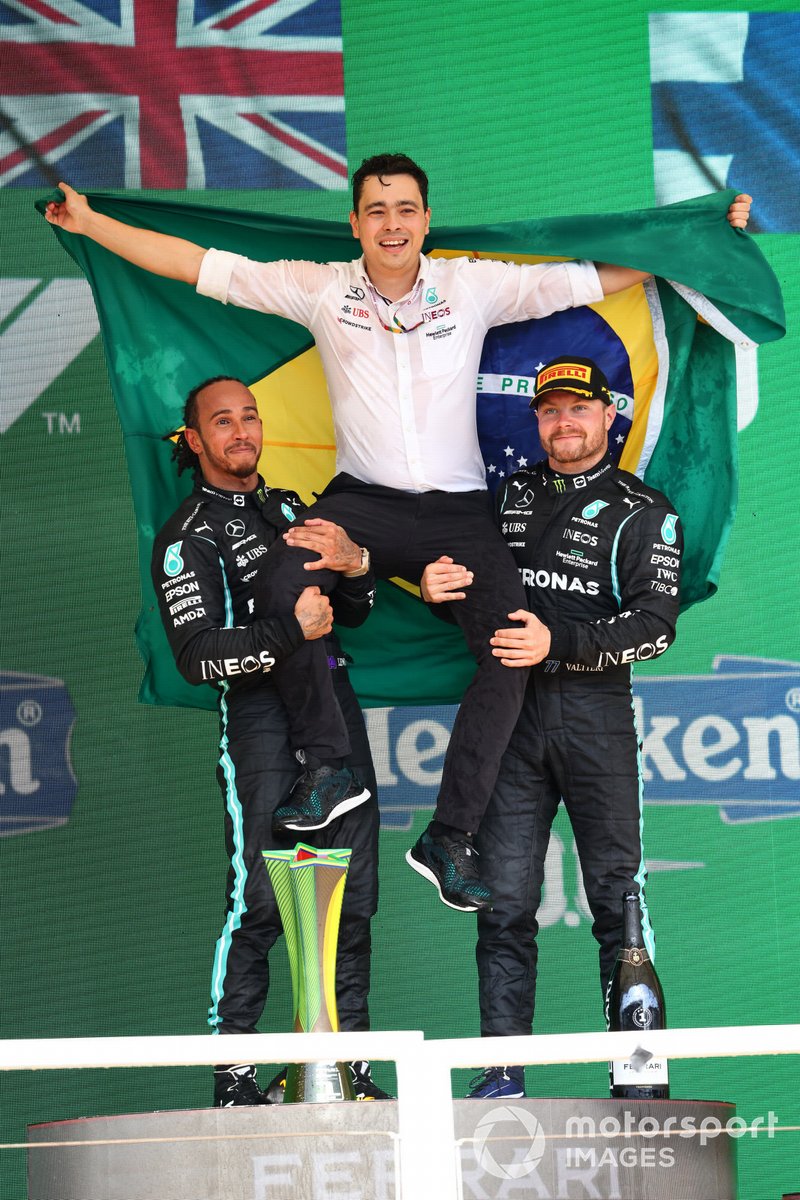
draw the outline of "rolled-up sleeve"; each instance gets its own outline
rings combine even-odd
[[[495,325],[533,318],[541,318],[552,313],[601,301],[604,296],[595,263],[585,260],[536,264],[504,264],[504,273],[498,278],[492,306],[493,311],[489,323]]]
[[[207,251],[201,263],[196,289],[198,293],[224,303],[281,316],[304,325],[308,324],[319,294],[330,283],[330,269],[323,264],[302,261],[280,260],[268,262],[254,261],[242,255],[212,248]]]
[[[573,301],[572,306],[577,307],[602,301],[604,294],[595,263],[587,260],[565,262],[561,264],[567,275],[572,294]]]
[[[237,261],[241,256],[225,251],[220,251],[212,248],[207,251],[202,260],[196,287],[197,293],[227,304],[231,276]]]

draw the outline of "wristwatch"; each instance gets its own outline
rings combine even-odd
[[[366,547],[360,547],[361,560],[360,565],[357,569],[343,573],[343,578],[356,578],[365,575],[370,569],[370,554]]]

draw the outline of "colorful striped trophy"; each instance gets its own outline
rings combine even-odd
[[[338,931],[346,878],[352,851],[348,849],[320,850],[300,843],[292,850],[271,850],[262,852],[276,898],[282,922],[291,971],[294,1017],[295,1032],[335,1032],[339,1029],[335,985]],[[349,1067],[346,1063],[302,1063],[288,1065],[284,1102],[324,1102],[355,1099]]]

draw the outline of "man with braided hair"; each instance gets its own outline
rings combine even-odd
[[[345,718],[351,746],[347,762],[367,783],[368,798],[341,804],[336,817],[313,835],[318,847],[350,847],[353,852],[343,903],[337,963],[337,1005],[343,1030],[367,1029],[370,956],[370,921],[377,907],[377,851],[378,817],[374,773],[364,723],[332,624],[360,625],[370,612],[374,591],[372,574],[363,568],[361,551],[338,525],[317,519],[309,528],[341,579],[328,597],[313,585],[302,590],[290,616],[254,617],[252,598],[270,548],[305,508],[295,492],[267,487],[257,472],[263,434],[254,396],[240,380],[220,376],[196,386],[188,397],[175,455],[180,470],[193,469],[196,487],[158,533],[153,550],[152,575],[164,627],[180,672],[192,684],[211,683],[218,691],[221,736],[218,777],[225,805],[225,836],[229,860],[225,919],[215,952],[209,1023],[217,1034],[254,1032],[264,1007],[269,983],[268,953],[281,931],[277,905],[261,855],[263,849],[292,847],[297,835],[273,829],[273,812],[285,801],[298,772],[290,745],[287,715],[274,682],[274,673],[304,641],[323,641],[335,692]],[[266,1103],[251,1062],[217,1067],[214,1104],[224,1106]],[[371,1079],[368,1063],[353,1064],[354,1089],[359,1099],[384,1096]]]

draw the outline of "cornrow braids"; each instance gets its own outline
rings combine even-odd
[[[181,430],[178,434],[172,449],[172,461],[177,464],[178,476],[182,475],[184,471],[189,470],[195,473],[199,468],[199,459],[197,455],[190,447],[185,436],[185,431]]]

